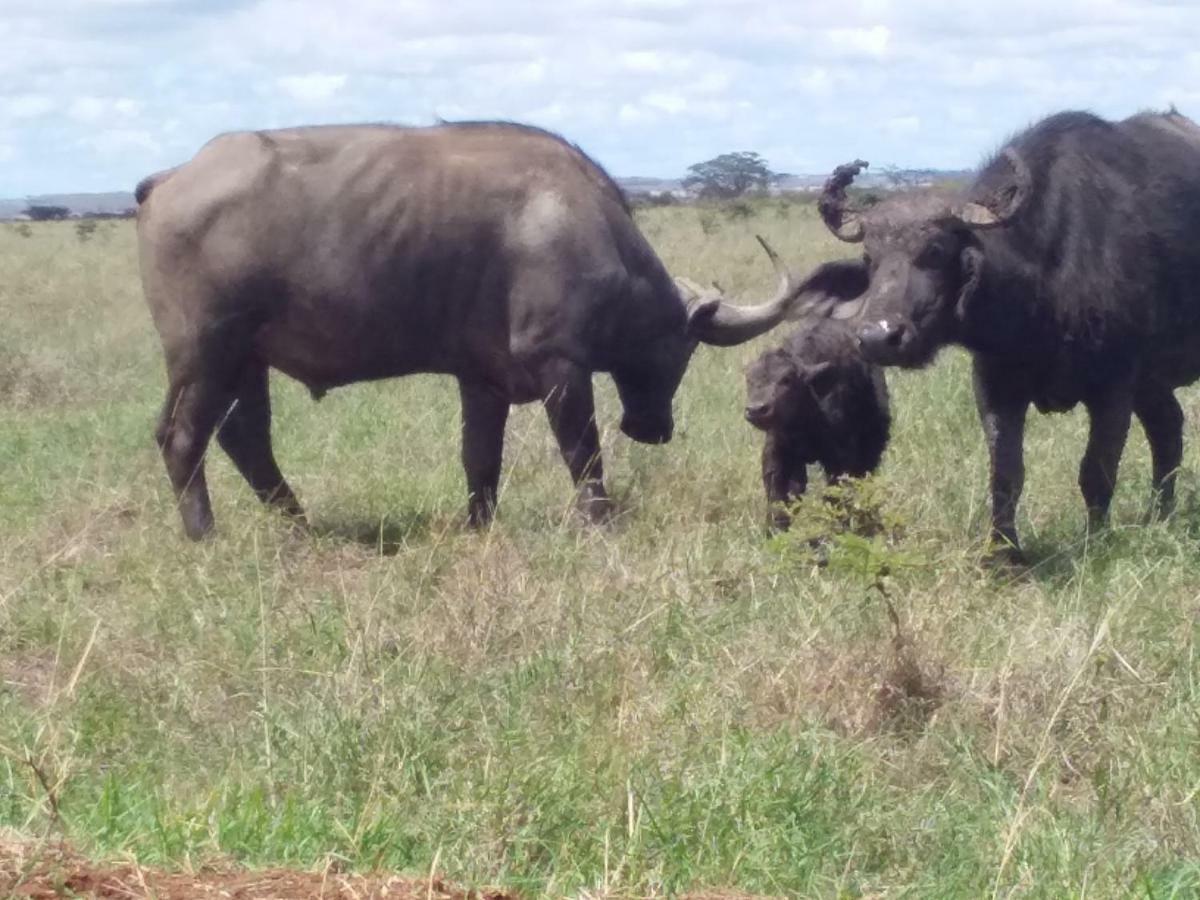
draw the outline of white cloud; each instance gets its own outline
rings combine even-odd
[[[86,135],[78,141],[81,145],[103,156],[117,157],[133,152],[145,152],[156,153],[160,148],[160,143],[150,131],[139,129],[114,128],[99,131]]]
[[[791,83],[805,93],[816,96],[827,97],[832,94],[834,87],[834,80],[829,70],[823,67],[815,67],[806,69],[798,73],[791,79]]]
[[[680,175],[692,162],[732,149],[760,150],[780,170],[822,172],[852,156],[905,165],[971,165],[1014,129],[1063,107],[1088,107],[1112,117],[1171,102],[1200,117],[1200,54],[1195,45],[1195,6],[1164,0],[984,0],[948,5],[938,0],[758,0],[511,0],[403,0],[220,0],[63,0],[41,5],[0,2],[5,8],[6,50],[0,57],[0,128],[18,163],[0,168],[0,196],[69,189],[107,189],[184,159],[220,130],[322,121],[383,120],[419,123],[445,118],[495,117],[531,120],[562,131],[618,174]],[[78,166],[77,147],[86,145],[97,159],[87,167]]]
[[[675,115],[682,113],[688,108],[688,100],[679,93],[662,91],[648,94],[643,98],[644,105],[650,108]]]
[[[467,70],[473,78],[477,78],[493,89],[500,87],[508,89],[533,87],[544,81],[549,70],[545,59],[533,59],[528,61],[507,61],[491,63],[481,63],[469,66]]]
[[[719,70],[712,70],[706,72],[698,77],[686,82],[686,89],[693,93],[709,95],[726,93],[733,84],[734,78],[732,72]]]
[[[618,120],[624,124],[633,124],[647,120],[649,117],[647,113],[636,105],[627,103],[621,105],[618,111]]]
[[[894,116],[886,120],[885,125],[886,129],[893,134],[899,135],[912,134],[920,131],[921,125],[921,121],[919,117],[915,115],[904,115],[902,116]]]
[[[78,122],[90,125],[113,119],[128,119],[137,116],[142,107],[142,102],[126,97],[119,98],[88,95],[82,95],[73,99],[67,108],[67,115]]]
[[[645,73],[656,73],[664,71],[666,67],[665,55],[655,51],[641,50],[622,53],[620,57],[621,64],[627,71]]]
[[[17,119],[30,119],[44,116],[54,111],[57,105],[53,99],[47,96],[35,94],[25,94],[0,100],[0,114],[6,118]]]
[[[827,37],[832,47],[837,51],[853,56],[860,56],[880,58],[887,53],[891,40],[891,30],[882,24],[866,28],[836,28],[828,30]]]
[[[68,115],[80,122],[87,123],[99,122],[104,116],[110,105],[103,98],[84,96],[75,99],[68,109]]]
[[[552,124],[563,120],[568,115],[568,109],[564,104],[557,102],[530,110],[520,118],[535,124]]]
[[[322,102],[331,98],[344,87],[348,79],[346,74],[331,74],[315,72],[302,75],[280,77],[276,79],[277,86],[294,99],[306,103]]]

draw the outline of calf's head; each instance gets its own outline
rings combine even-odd
[[[797,428],[814,427],[822,417],[822,400],[829,395],[837,376],[835,365],[828,361],[811,364],[800,362],[785,350],[775,349],[763,353],[746,368],[747,397],[745,413],[746,420],[759,429],[768,430],[778,427]]]
[[[837,168],[826,184],[818,206],[827,227],[842,241],[863,244],[864,253],[858,264],[865,287],[860,295],[843,295],[844,300],[855,299],[854,312],[862,317],[858,333],[863,358],[876,364],[920,367],[931,361],[941,347],[956,340],[961,325],[980,286],[986,262],[978,231],[1007,226],[1024,208],[1032,187],[1028,168],[1015,150],[1009,147],[985,169],[964,201],[956,202],[948,195],[929,190],[893,196],[866,210],[850,211],[845,191],[866,163],[860,160]],[[844,262],[825,266],[849,265]]]

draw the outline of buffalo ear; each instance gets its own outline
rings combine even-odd
[[[969,245],[962,250],[960,257],[960,264],[962,276],[961,286],[956,305],[956,317],[960,323],[965,322],[968,316],[972,299],[979,289],[984,267],[985,258],[982,249],[973,245]]]
[[[805,382],[818,396],[822,396],[830,392],[836,383],[837,379],[837,369],[833,362],[828,360],[823,362],[802,366],[800,373],[802,378]]]
[[[954,215],[963,224],[980,228],[989,228],[1000,224],[1000,220],[996,213],[983,204],[972,202],[966,202],[956,209]]]
[[[798,285],[788,318],[793,319],[816,317],[852,318],[861,312],[869,282],[869,270],[864,260],[840,260],[820,264]]]
[[[1028,165],[1017,150],[1011,146],[1006,148],[985,170],[966,201],[952,212],[952,216],[961,224],[973,229],[984,230],[1005,225],[1015,217],[1027,203],[1032,192],[1032,176]]]

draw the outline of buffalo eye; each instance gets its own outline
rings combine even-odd
[[[952,248],[943,240],[934,240],[925,245],[915,259],[915,264],[921,268],[931,269],[944,267],[950,261],[952,254]]]
[[[777,383],[784,388],[788,388],[801,383],[801,376],[799,371],[794,367],[788,366],[777,376]]]

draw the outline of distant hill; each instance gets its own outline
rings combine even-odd
[[[11,219],[23,213],[30,205],[49,206],[59,206],[67,208],[73,216],[82,216],[98,214],[117,214],[136,206],[132,193],[125,191],[119,192],[55,194],[40,195],[24,198],[0,199],[0,219]]]

